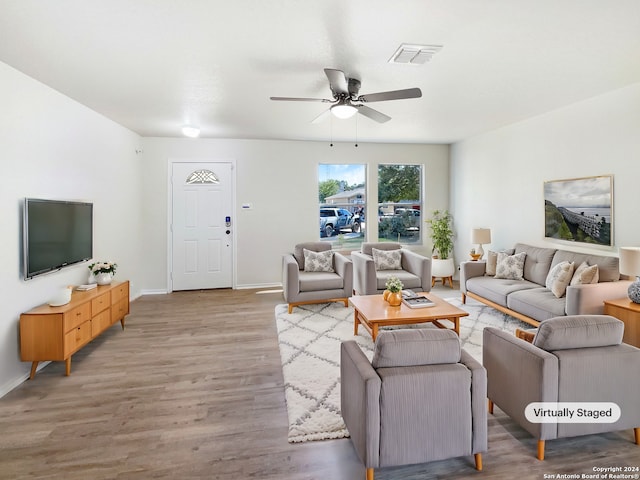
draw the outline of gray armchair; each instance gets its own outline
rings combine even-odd
[[[298,305],[339,301],[344,303],[346,308],[348,304],[348,298],[352,295],[353,287],[353,272],[352,263],[346,256],[333,252],[331,264],[333,272],[323,271],[310,271],[305,264],[304,249],[314,252],[327,252],[331,250],[331,245],[323,242],[309,242],[296,245],[292,254],[284,254],[283,259],[283,291],[285,300],[288,304],[288,312],[291,313],[294,307]]]
[[[431,290],[432,283],[431,272],[431,259],[401,247],[399,243],[381,242],[379,243],[363,243],[360,252],[352,252],[351,257],[353,264],[354,280],[354,294],[359,295],[370,295],[381,293],[385,290],[385,283],[390,276],[396,276],[402,281],[404,288],[413,290],[417,292],[422,291],[427,292]],[[373,249],[388,251],[393,250],[401,250],[401,269],[377,270],[373,256]]]
[[[457,335],[450,330],[430,329],[407,329],[381,332],[376,339],[373,359],[370,363],[354,340],[341,343],[341,412],[357,454],[366,467],[366,480],[373,480],[375,468],[421,463],[474,454],[476,470],[483,470],[481,453],[487,451],[486,372],[483,366],[462,349]]]
[[[493,327],[485,327],[483,335],[483,363],[487,371],[488,383],[489,413],[493,413],[493,405],[496,405],[538,440],[537,458],[544,460],[546,440],[615,431],[633,428],[635,433],[635,443],[640,445],[640,383],[637,376],[640,371],[640,349],[622,343],[624,323],[613,317],[602,315],[577,315],[547,319],[541,322],[531,343]],[[531,402],[613,402],[621,408],[621,417],[613,423],[565,423],[560,416],[558,423],[532,423],[525,417],[525,409]]]

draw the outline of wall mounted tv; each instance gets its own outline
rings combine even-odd
[[[93,255],[93,203],[25,198],[23,213],[23,264],[24,279],[27,280],[39,275],[53,271],[91,259]]]

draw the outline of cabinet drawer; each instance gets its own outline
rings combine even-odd
[[[92,315],[94,316],[107,308],[111,305],[111,297],[110,292],[107,292],[95,298],[91,302],[91,307]]]
[[[128,300],[129,294],[129,282],[127,281],[115,287],[111,290],[111,303],[116,304],[124,299]]]
[[[110,310],[105,310],[92,318],[91,325],[91,334],[92,338],[95,337],[111,325],[111,314]]]
[[[87,321],[76,327],[65,334],[65,357],[73,353],[91,340],[91,321]]]
[[[86,321],[90,320],[91,316],[91,305],[89,301],[69,311],[64,314],[64,332],[67,332],[75,328]]]
[[[127,298],[121,300],[117,303],[112,306],[111,311],[111,322],[114,323],[124,318],[129,312],[129,302]]]

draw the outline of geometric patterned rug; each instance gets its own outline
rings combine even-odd
[[[289,423],[288,442],[297,442],[341,438],[349,436],[340,411],[340,386],[339,369],[340,343],[345,340],[355,340],[370,360],[373,354],[373,343],[368,332],[361,326],[358,336],[353,336],[353,308],[339,303],[300,305],[289,315],[286,303],[276,306],[275,313],[285,388],[285,396]],[[460,318],[460,338],[462,347],[476,359],[482,362],[482,330],[487,326],[493,326],[512,333],[517,328],[532,328],[531,326],[471,299],[467,299],[467,304],[462,305],[459,298],[445,299],[471,315]],[[393,328],[438,328],[430,323]]]

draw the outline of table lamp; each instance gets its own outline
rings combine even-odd
[[[636,278],[634,282],[629,286],[628,293],[628,297],[632,302],[640,304],[640,247],[620,247],[619,251],[620,261],[620,273],[630,276],[635,276]]]
[[[488,228],[473,228],[471,236],[471,242],[477,244],[476,253],[480,255],[479,259],[483,259],[484,251],[481,244],[487,244],[491,243],[491,230]]]

